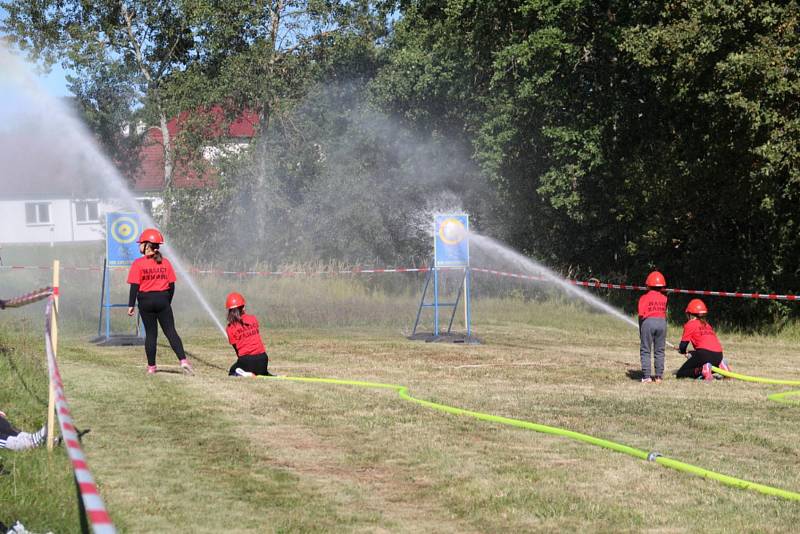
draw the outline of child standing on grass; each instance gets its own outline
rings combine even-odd
[[[137,299],[140,313],[145,330],[145,349],[147,360],[147,373],[152,374],[157,373],[156,360],[158,325],[159,323],[180,363],[181,369],[187,374],[193,374],[193,370],[186,356],[182,342],[175,328],[173,312],[171,306],[175,289],[176,275],[169,261],[159,251],[160,245],[164,243],[163,235],[156,229],[150,228],[144,230],[138,240],[140,252],[143,256],[132,263],[127,280],[130,286],[128,315],[133,316]]]
[[[229,376],[253,376],[257,375],[270,376],[275,376],[268,371],[268,365],[269,361],[259,331],[259,325],[257,317],[244,313],[245,299],[240,293],[232,292],[226,297],[226,307],[228,311],[227,322],[227,334],[229,342],[233,346],[237,356],[237,361],[230,367]]]
[[[667,299],[664,290],[666,286],[664,275],[657,271],[652,271],[646,279],[647,292],[639,298],[638,311],[640,338],[640,356],[642,371],[642,383],[660,383],[663,378],[665,363],[665,350],[667,325],[666,321]],[[651,376],[651,351],[655,362],[655,374]]]
[[[688,320],[684,325],[683,334],[679,346],[675,348],[679,353],[687,355],[687,359],[676,373],[677,378],[702,378],[707,381],[713,380],[712,365],[729,372],[730,367],[724,358],[722,347],[712,327],[705,319],[708,311],[703,301],[699,299],[692,299],[685,310]],[[690,342],[694,349],[687,354],[687,349]]]

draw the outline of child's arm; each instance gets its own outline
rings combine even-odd
[[[140,285],[137,283],[131,283],[129,292],[128,313],[129,316],[133,316],[137,298],[139,291]]]

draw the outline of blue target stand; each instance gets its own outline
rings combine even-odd
[[[434,256],[431,269],[427,273],[421,298],[412,333],[409,339],[430,342],[446,342],[476,344],[481,342],[472,336],[471,325],[470,273],[469,266],[469,216],[464,214],[443,214],[434,216]],[[433,332],[418,332],[422,311],[427,308],[433,310]],[[452,328],[456,313],[462,300],[463,304],[465,332],[453,332]],[[441,309],[450,311],[447,329],[443,331],[440,321]],[[458,283],[458,287],[454,295],[452,290],[448,291],[448,286],[454,287]],[[432,285],[432,295],[428,297],[428,291]]]
[[[111,311],[115,308],[123,308],[127,310],[128,302],[120,303],[111,302],[111,276],[114,268],[129,267],[140,255],[137,239],[142,230],[139,215],[135,213],[109,212],[106,216],[106,253],[103,265],[98,330],[98,337],[92,340],[95,344],[110,346],[133,345],[144,345],[144,339],[143,331],[138,312],[133,325],[132,330],[126,333],[112,333],[111,318]]]

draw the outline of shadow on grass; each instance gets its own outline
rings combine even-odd
[[[643,378],[643,372],[640,370],[629,369],[626,371],[626,375],[629,379],[639,381]]]

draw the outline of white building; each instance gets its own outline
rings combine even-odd
[[[101,241],[105,239],[105,214],[110,211],[129,211],[121,208],[125,203],[114,200],[113,189],[108,186],[108,172],[115,172],[101,156],[70,140],[65,132],[59,138],[58,131],[23,129],[0,131],[0,244],[43,243],[50,244],[72,242]],[[158,198],[156,191],[135,193],[145,209],[151,209]]]
[[[128,211],[122,202],[115,202],[108,183],[110,169],[107,161],[98,161],[99,154],[92,154],[82,149],[80,143],[53,125],[42,125],[17,131],[4,131],[0,124],[0,244],[33,243],[57,243],[105,240],[105,213],[112,211]],[[239,153],[255,135],[256,114],[249,112],[227,124],[222,108],[217,106],[207,110],[199,110],[194,113],[207,116],[210,124],[206,133],[219,148],[207,147],[202,158],[208,163],[200,173],[194,166],[179,162],[174,169],[173,186],[179,188],[210,187],[217,181],[212,162],[221,156]],[[133,194],[148,214],[161,203],[161,193],[164,187],[164,159],[160,128],[150,128],[143,131],[136,130],[145,136],[139,149],[138,166],[131,179]],[[187,111],[168,122],[169,133],[174,140],[190,116]]]
[[[0,244],[27,243],[55,243],[89,241],[105,240],[105,212],[123,211],[118,204],[94,198],[72,198],[61,195],[46,195],[39,193],[14,199],[0,198]],[[139,198],[145,207],[151,207],[155,198]]]

